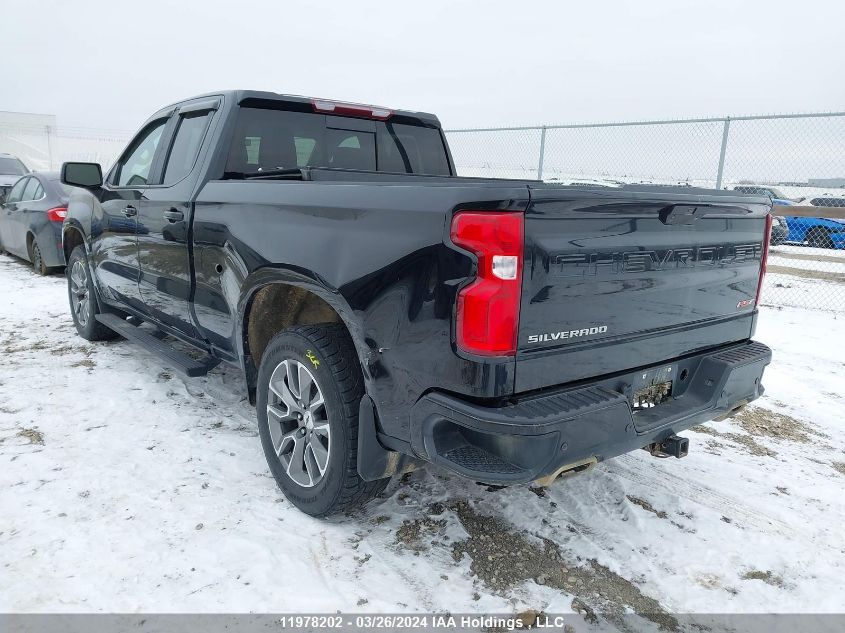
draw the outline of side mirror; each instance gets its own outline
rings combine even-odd
[[[90,189],[95,189],[101,187],[103,183],[102,172],[101,166],[96,163],[74,162],[66,162],[62,164],[61,173],[61,182],[68,185]]]

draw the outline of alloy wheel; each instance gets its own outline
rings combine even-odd
[[[289,478],[302,487],[313,487],[323,479],[328,466],[331,448],[331,432],[322,392],[312,373],[304,364],[292,359],[287,359],[278,364],[270,377],[267,404],[267,421],[274,450]]]
[[[80,326],[84,327],[87,323],[90,317],[90,296],[88,291],[87,274],[83,262],[78,260],[74,262],[69,278],[71,305],[74,314]]]

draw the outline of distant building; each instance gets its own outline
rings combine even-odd
[[[55,133],[56,123],[56,115],[0,111],[0,152],[10,153],[20,158],[31,170],[50,169],[52,161],[51,135]]]
[[[808,185],[814,187],[845,188],[845,178],[820,178],[816,179],[808,179]]]

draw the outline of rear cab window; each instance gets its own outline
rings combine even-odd
[[[439,127],[404,120],[395,122],[329,115],[320,113],[240,106],[225,170],[230,176],[255,173],[270,170],[315,167],[426,175],[450,176],[451,171],[445,144]]]

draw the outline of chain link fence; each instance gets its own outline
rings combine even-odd
[[[0,117],[0,153],[9,153],[21,159],[31,170],[44,171],[58,170],[63,162],[71,161],[97,162],[106,167],[112,164],[131,138],[131,134],[124,131],[86,128],[60,127],[52,125],[40,125],[5,122]]]
[[[722,188],[767,195],[775,199],[776,219],[763,298],[764,304],[845,312],[845,112],[760,116],[452,130],[446,132],[460,176],[529,178],[565,184],[615,187],[630,183]]]
[[[527,178],[567,184],[585,184],[614,187],[627,183],[725,188],[770,195],[776,199],[775,214],[784,219],[775,223],[764,296],[764,304],[845,312],[845,112],[762,116],[453,130],[446,133],[460,176]],[[92,161],[109,167],[132,137],[127,131],[37,125],[21,114],[22,120],[0,120],[0,151],[16,155],[34,170],[56,170],[65,161]]]

